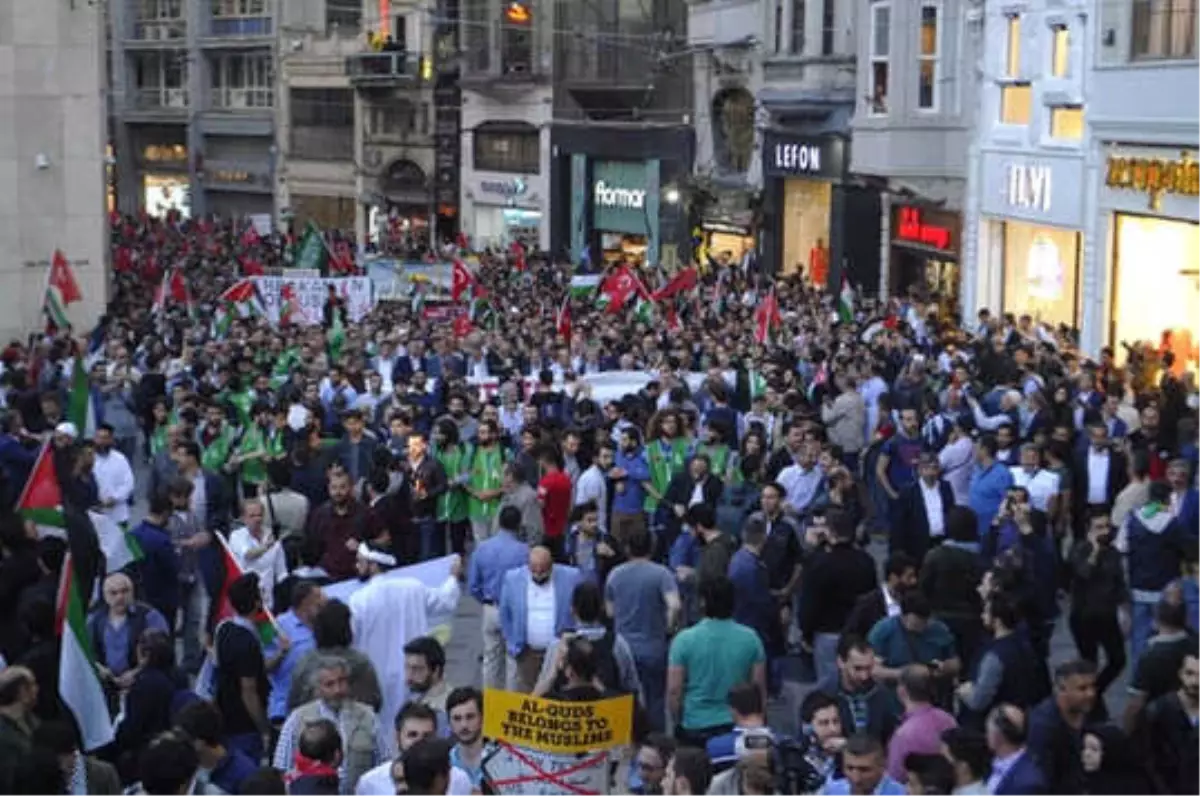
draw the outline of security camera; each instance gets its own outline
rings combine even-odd
[[[38,153],[35,157],[35,167],[39,170],[44,170],[50,168],[50,162],[48,157],[42,153]]]

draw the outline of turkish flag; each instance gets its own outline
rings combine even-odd
[[[691,290],[697,286],[698,274],[696,268],[690,267],[678,273],[665,285],[653,294],[653,300],[661,301],[677,294]]]
[[[558,311],[556,319],[556,329],[558,333],[566,342],[571,343],[572,327],[570,308],[570,295],[568,293]]]
[[[607,314],[617,314],[633,294],[645,292],[645,288],[641,286],[641,282],[630,270],[627,266],[622,266],[610,274],[604,282],[600,292],[608,298]]]
[[[467,313],[462,313],[455,318],[453,322],[453,329],[454,335],[458,338],[468,337],[473,329],[473,325],[469,316]]]
[[[452,267],[452,279],[451,292],[452,300],[459,301],[463,295],[475,281],[474,276],[462,260],[456,258],[453,262]]]

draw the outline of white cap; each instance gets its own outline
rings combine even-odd
[[[68,437],[72,439],[77,439],[79,435],[77,428],[72,422],[60,422],[55,429],[55,433]]]

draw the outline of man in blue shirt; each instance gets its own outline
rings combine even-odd
[[[780,635],[779,607],[770,590],[768,569],[761,556],[766,542],[766,524],[761,518],[752,517],[742,531],[742,547],[733,554],[729,566],[728,575],[734,587],[735,603],[733,618],[738,622],[753,629],[758,633],[768,657],[768,672],[770,672],[770,662],[782,652]]]
[[[616,454],[613,468],[607,473],[614,490],[610,519],[610,531],[617,541],[622,545],[635,530],[647,528],[644,507],[646,495],[645,484],[650,478],[649,462],[641,443],[641,434],[635,426],[628,426],[621,433],[619,449]]]
[[[468,591],[483,607],[482,625],[483,647],[482,655],[483,683],[485,688],[504,688],[505,642],[501,632],[498,606],[504,576],[509,570],[521,567],[529,560],[529,546],[518,538],[521,524],[521,511],[514,506],[504,506],[498,516],[498,530],[496,534],[480,544],[469,559],[468,574]]]
[[[292,609],[278,617],[276,621],[281,634],[288,639],[289,645],[276,666],[269,674],[270,688],[267,709],[268,718],[273,722],[282,722],[289,716],[288,700],[294,670],[297,664],[308,652],[317,649],[312,629],[315,619],[326,599],[320,587],[309,581],[301,581],[292,590]],[[263,652],[269,657],[276,651],[269,649]]]
[[[206,773],[207,782],[219,788],[225,793],[241,793],[243,783],[258,770],[257,761],[253,761],[240,750],[227,748],[222,742],[224,732],[222,716],[214,704],[205,700],[197,700],[183,708],[175,717],[174,724],[191,738],[196,749],[200,766]]]
[[[848,796],[852,794],[876,794],[880,796],[901,796],[907,793],[906,787],[885,774],[885,758],[883,748],[879,740],[869,735],[860,733],[849,738],[843,752],[843,778],[829,780],[819,793],[829,796]]]
[[[1004,500],[1014,483],[1010,469],[996,460],[998,445],[995,436],[991,434],[984,434],[978,440],[975,447],[976,467],[971,479],[968,496],[969,506],[977,515],[979,536],[981,539],[985,537]]]
[[[143,557],[133,565],[133,574],[140,587],[142,598],[166,618],[174,619],[178,610],[180,593],[179,581],[180,563],[168,526],[172,508],[171,500],[165,492],[159,492],[151,496],[146,519],[131,532],[140,547]]]

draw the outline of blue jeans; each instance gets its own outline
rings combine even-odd
[[[840,636],[835,633],[818,633],[814,635],[813,646],[813,655],[816,680],[819,684],[832,675],[836,677],[837,669],[837,649]]]
[[[1156,603],[1133,600],[1131,608],[1131,631],[1130,635],[1131,655],[1130,659],[1136,663],[1140,658],[1142,653],[1146,648],[1149,640],[1153,634],[1153,626]]]
[[[662,732],[666,725],[666,709],[665,700],[667,665],[665,654],[661,656],[644,658],[635,656],[635,665],[643,691],[648,727],[651,731]]]
[[[445,534],[443,528],[432,518],[414,520],[420,544],[420,560],[425,561],[445,555]]]

